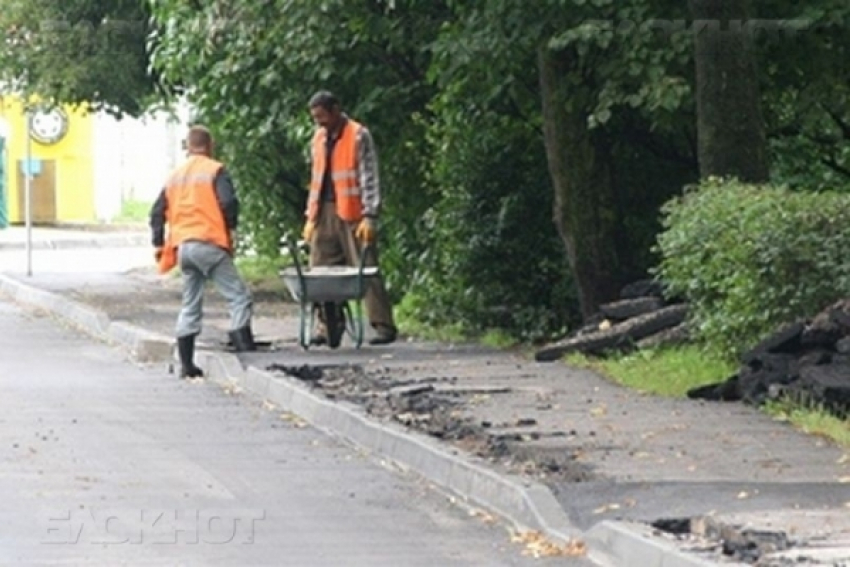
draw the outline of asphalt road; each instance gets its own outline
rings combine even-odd
[[[163,367],[139,368],[125,361],[121,352],[61,327],[54,321],[24,313],[0,298],[0,537],[0,565],[126,565],[343,566],[564,565],[582,567],[593,565],[583,558],[528,558],[523,544],[512,542],[506,526],[452,502],[447,496],[276,410],[210,385],[186,383],[166,374]]]

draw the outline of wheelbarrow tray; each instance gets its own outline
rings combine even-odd
[[[285,268],[279,272],[289,292],[296,301],[303,302],[342,302],[362,299],[368,279],[377,276],[379,268],[375,267],[320,266],[309,268],[303,268],[300,272],[294,267]]]

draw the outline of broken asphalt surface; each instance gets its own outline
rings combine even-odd
[[[587,530],[605,520],[624,520],[655,527],[655,535],[704,560],[779,566],[803,553],[811,564],[850,565],[850,453],[821,438],[805,434],[748,406],[679,399],[662,399],[622,388],[591,372],[556,364],[537,364],[524,354],[498,351],[475,345],[453,345],[401,340],[393,345],[356,350],[346,341],[339,350],[320,348],[304,351],[297,346],[298,314],[282,285],[255,289],[255,335],[267,345],[262,352],[240,355],[241,363],[297,379],[328,399],[356,404],[378,422],[395,422],[437,440],[461,454],[473,454],[488,461],[494,470],[534,480],[548,486],[578,530]],[[179,277],[157,277],[151,268],[124,273],[46,274],[20,279],[29,285],[55,292],[106,312],[113,321],[123,321],[171,336],[180,300]],[[206,319],[201,341],[208,349],[223,349],[228,320],[226,306],[212,289],[205,302]],[[706,516],[717,522],[713,530],[694,519]],[[751,534],[763,532],[775,535],[759,539]]]

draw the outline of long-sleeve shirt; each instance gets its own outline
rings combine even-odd
[[[381,194],[380,190],[378,160],[374,142],[371,133],[366,127],[362,127],[356,140],[357,151],[358,175],[361,191],[361,196],[364,216],[371,217],[377,217],[380,212],[381,204]]]
[[[216,176],[213,183],[217,200],[223,216],[227,231],[235,230],[238,226],[239,204],[232,181],[228,172],[222,167]],[[150,225],[152,232],[152,242],[154,247],[160,247],[164,245],[164,237],[166,220],[167,202],[166,188],[163,188],[153,205],[150,214]]]

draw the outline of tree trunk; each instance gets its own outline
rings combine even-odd
[[[748,31],[747,0],[688,0],[694,23],[694,35],[698,140],[698,157],[701,176],[735,177],[746,182],[766,182],[769,177],[766,136],[760,101],[760,96],[751,31]]]
[[[602,133],[589,131],[587,120],[592,99],[589,89],[571,81],[576,75],[570,64],[569,53],[554,52],[544,47],[540,49],[538,61],[543,113],[543,130],[549,170],[554,190],[554,221],[565,246],[568,259],[578,290],[581,312],[585,319],[597,311],[598,306],[616,298],[620,285],[618,278],[618,261],[615,236],[618,220],[611,169],[612,165],[611,144]]]

